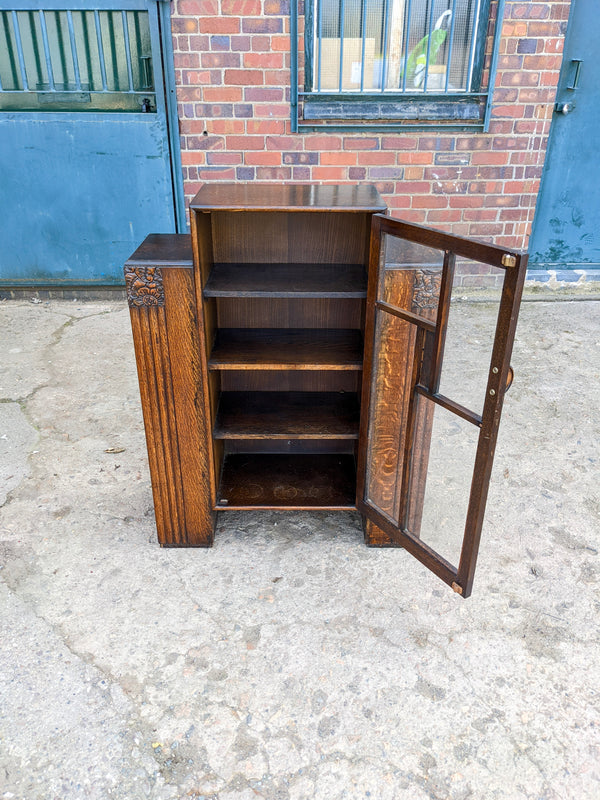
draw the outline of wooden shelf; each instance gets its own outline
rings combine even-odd
[[[253,263],[249,264],[235,264],[215,264],[204,288],[204,298],[219,297],[308,298],[366,298],[367,280],[364,264]]]
[[[301,455],[261,454],[230,454],[225,457],[216,508],[220,510],[261,508],[312,509],[342,509],[355,508],[356,472],[354,457],[350,455],[314,454]]]
[[[208,365],[210,370],[242,370],[246,369],[261,370],[362,370],[363,342],[361,331],[351,329],[258,329],[230,328],[218,330]]]
[[[359,426],[359,403],[356,393],[330,392],[222,392],[213,436],[218,439],[357,439]]]

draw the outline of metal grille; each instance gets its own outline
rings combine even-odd
[[[494,84],[498,61],[505,0],[291,0],[292,67],[291,72],[291,130],[330,130],[353,131],[372,127],[382,130],[425,129],[434,125],[447,130],[488,129],[491,116]],[[493,31],[489,29],[489,21],[494,18]]]
[[[0,110],[155,111],[155,102],[149,21],[147,11],[105,10],[55,10],[0,11]]]
[[[312,93],[330,92],[461,93],[476,90],[473,84],[476,49],[483,0],[314,0],[312,23],[308,30],[314,44],[314,64],[309,85]]]

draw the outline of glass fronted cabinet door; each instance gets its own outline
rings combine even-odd
[[[372,221],[358,465],[357,506],[364,517],[379,529],[388,544],[403,547],[466,599],[471,593],[503,400],[513,378],[510,360],[527,261],[526,255],[378,215]]]

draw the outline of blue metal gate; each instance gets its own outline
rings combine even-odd
[[[165,69],[169,79],[170,26],[168,5],[147,0],[96,0],[91,4],[76,0],[46,0],[42,2],[0,3],[0,285],[106,285],[122,283],[122,263],[149,232],[173,232],[185,226],[176,124],[169,127],[169,116],[176,118],[173,89],[165,86]],[[161,46],[161,22],[167,49]]]
[[[535,214],[529,248],[529,268],[597,270],[600,266],[600,169],[598,155],[598,130],[600,126],[600,88],[599,8],[598,0],[573,0],[565,42],[564,54],[548,148]]]

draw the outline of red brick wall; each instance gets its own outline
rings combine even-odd
[[[291,134],[289,98],[290,72],[289,0],[173,0],[173,35],[185,193],[189,199],[205,181],[369,182],[375,184],[396,216],[466,235],[494,240],[508,247],[526,247],[545,154],[570,0],[507,0],[494,95],[494,109],[489,133],[450,133],[431,128],[431,132],[332,134],[323,133]]]

